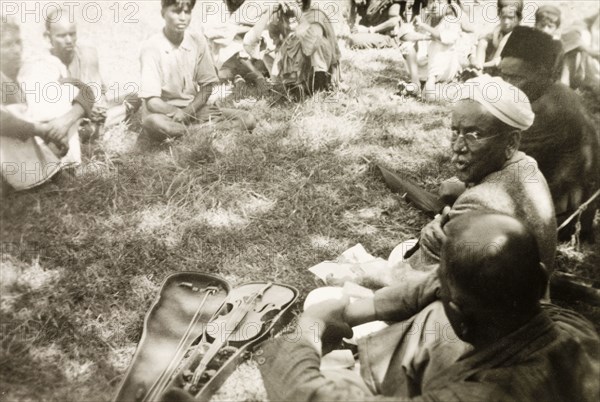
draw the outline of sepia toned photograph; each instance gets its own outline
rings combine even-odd
[[[0,402],[389,401],[440,402],[598,402],[600,396],[600,1],[586,0],[2,0],[0,8]]]

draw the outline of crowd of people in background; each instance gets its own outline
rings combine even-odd
[[[118,99],[107,99],[96,49],[77,45],[77,24],[60,15],[60,9],[48,16],[44,35],[50,46],[49,55],[23,64],[19,24],[1,21],[1,158],[3,186],[23,191],[44,183],[61,170],[81,163],[80,141],[91,141],[100,131],[140,113],[143,138],[160,143],[196,133],[192,128],[206,126],[252,132],[258,122],[250,111],[222,108],[208,102],[214,86],[224,82],[254,86],[261,92],[280,85],[296,101],[321,91],[335,91],[343,77],[340,36],[351,49],[394,47],[403,56],[409,77],[399,82],[396,96],[414,97],[427,102],[440,101],[440,85],[467,81],[469,89],[454,99],[450,153],[457,177],[439,188],[448,207],[422,230],[416,251],[387,274],[373,300],[330,305],[305,312],[306,322],[321,321],[325,329],[381,320],[411,323],[369,340],[369,357],[385,355],[393,361],[381,371],[380,360],[364,360],[363,382],[347,378],[334,380],[318,372],[319,351],[307,342],[288,345],[275,343],[264,370],[268,393],[276,399],[361,399],[374,395],[409,398],[421,395],[426,400],[510,399],[557,399],[598,400],[598,337],[584,320],[543,304],[549,300],[548,279],[553,271],[557,239],[567,239],[577,230],[582,238],[593,241],[594,200],[600,186],[600,138],[576,90],[600,92],[599,14],[563,27],[561,9],[551,4],[538,7],[533,27],[522,26],[524,0],[497,0],[498,25],[483,33],[471,22],[468,6],[457,0],[352,0],[348,15],[348,33],[342,35],[325,12],[309,0],[283,0],[262,4],[259,19],[247,19],[249,1],[226,0],[228,22],[199,33],[190,29],[195,0],[161,0],[164,27],[140,45],[140,92]],[[431,318],[448,323],[461,343],[420,342],[411,346],[410,324],[425,330]],[[478,250],[475,260],[460,253],[460,242],[485,239],[501,242],[498,250]],[[55,83],[59,102],[28,98],[22,87]],[[497,87],[499,96],[492,101],[482,88]],[[377,344],[391,345],[393,350],[378,350]],[[501,318],[489,319],[490,311]]]
[[[338,35],[339,28],[319,6],[308,0],[282,0],[276,3],[234,1],[225,1],[228,17],[226,23],[201,30],[190,29],[195,1],[162,1],[164,28],[141,45],[140,53],[141,75],[139,92],[116,99],[107,99],[105,85],[100,74],[100,62],[96,49],[77,44],[77,24],[58,8],[47,16],[44,35],[50,46],[49,54],[21,65],[19,26],[3,20],[3,80],[31,87],[40,82],[60,84],[63,103],[19,97],[18,104],[22,113],[16,113],[15,99],[3,97],[2,119],[13,122],[20,117],[43,128],[54,121],[76,125],[76,129],[51,130],[52,137],[30,129],[24,131],[9,125],[1,132],[4,137],[25,136],[31,145],[3,151],[3,182],[18,190],[30,188],[46,181],[63,167],[80,163],[79,140],[87,140],[105,129],[140,112],[143,130],[141,137],[159,142],[180,137],[189,131],[190,125],[207,124],[252,131],[257,123],[251,112],[220,108],[208,102],[214,86],[227,80],[235,85],[251,85],[266,93],[275,85],[281,85],[295,99],[302,99],[316,92],[334,90],[341,80],[341,54]],[[561,10],[552,4],[537,8],[534,28],[521,26],[524,4],[522,0],[497,0],[498,24],[486,33],[477,28],[470,17],[473,9],[456,0],[422,0],[411,2],[396,0],[353,0],[348,11],[350,34],[344,35],[349,48],[395,46],[405,59],[408,80],[400,80],[397,96],[412,96],[428,101],[442,100],[440,86],[484,75],[499,76],[521,89],[532,103],[536,119],[523,138],[521,150],[536,160],[550,187],[560,226],[593,194],[598,186],[598,134],[584,109],[576,88],[598,88],[599,65],[598,14],[561,29]],[[88,111],[74,119],[65,118],[66,109],[57,107],[80,100],[69,87],[74,82],[93,93]],[[583,235],[590,236],[594,209],[588,209],[583,220]],[[19,168],[21,160],[37,166],[38,174],[24,174],[36,170]],[[248,6],[262,5],[258,18],[252,18]],[[67,156],[58,150],[72,150]]]

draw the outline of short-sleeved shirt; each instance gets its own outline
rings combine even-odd
[[[199,91],[199,87],[219,82],[210,51],[204,36],[198,33],[186,31],[183,40],[179,46],[173,45],[161,31],[148,39],[143,43],[140,56],[141,72],[141,84],[139,94],[140,98],[146,99],[154,97],[159,97],[170,104],[177,106],[186,106],[192,101]]]

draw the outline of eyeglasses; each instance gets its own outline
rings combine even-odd
[[[452,145],[456,144],[456,143],[460,137],[469,149],[482,143],[490,139],[491,139],[499,136],[503,134],[497,134],[492,136],[482,137],[480,133],[476,131],[470,132],[464,134],[460,134],[456,131],[453,130],[451,140]]]

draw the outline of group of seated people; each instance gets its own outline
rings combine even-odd
[[[460,0],[415,0],[412,5],[412,12],[409,19],[406,12],[406,1],[396,0],[352,0],[353,7],[349,21],[353,27],[349,39],[350,46],[356,48],[374,48],[399,46],[406,62],[410,78],[409,82],[401,82],[401,95],[423,96],[426,100],[436,99],[433,95],[434,84],[451,82],[462,77],[469,77],[482,73],[497,74],[502,51],[514,28],[520,25],[523,18],[524,0],[497,0],[498,23],[492,30],[479,32],[471,22],[472,7],[465,7]],[[566,85],[575,89],[583,87],[597,91],[600,84],[600,45],[598,37],[599,14],[592,16],[582,21],[577,21],[561,31],[561,11],[557,6],[546,4],[538,8],[535,15],[535,27],[563,43],[564,52],[563,57],[559,57],[555,66],[558,79]]]
[[[598,336],[588,322],[575,314],[549,304],[549,278],[554,268],[558,226],[569,218],[597,191],[600,183],[599,139],[597,130],[587,116],[578,94],[559,80],[566,76],[573,77],[595,57],[590,47],[566,49],[552,36],[560,23],[560,12],[553,7],[539,8],[536,28],[518,26],[524,8],[521,0],[499,0],[500,24],[491,35],[480,37],[469,62],[479,73],[461,87],[452,112],[451,156],[458,177],[441,185],[440,194],[448,206],[422,230],[418,244],[402,259],[375,278],[361,278],[381,286],[372,299],[331,301],[307,310],[298,322],[303,336],[299,343],[278,339],[267,345],[261,365],[267,390],[272,400],[361,400],[380,397],[428,400],[597,400],[600,363]],[[1,162],[3,184],[22,191],[47,181],[62,168],[80,163],[80,128],[90,121],[99,125],[113,124],[139,106],[144,136],[155,141],[177,139],[205,126],[252,131],[258,122],[249,111],[222,108],[208,102],[214,88],[226,74],[261,86],[274,76],[291,87],[310,93],[328,88],[336,81],[341,55],[333,27],[326,14],[308,0],[279,2],[277,7],[265,7],[257,22],[245,24],[242,1],[226,0],[232,16],[239,12],[224,29],[207,30],[206,36],[189,30],[196,0],[160,0],[164,28],[141,44],[141,75],[139,92],[124,99],[108,101],[99,71],[96,51],[77,45],[77,25],[56,13],[47,21],[45,34],[51,45],[50,54],[32,62],[22,62],[22,46],[18,24],[1,21]],[[429,41],[425,93],[441,80],[452,80],[462,62],[452,52],[461,33],[472,29],[462,17],[461,5],[443,0],[420,1],[420,14],[427,16],[409,25],[400,9],[391,31],[411,45],[404,49],[412,82],[420,88],[419,51],[414,42]],[[397,322],[360,342],[361,376],[349,371],[330,374],[319,371],[319,356],[342,336],[348,336],[350,327],[375,320]],[[591,237],[595,208],[592,203],[562,234],[568,236],[577,228],[581,236]],[[55,83],[58,102],[45,103],[29,95],[35,85]],[[425,335],[442,328],[446,332],[430,338]],[[265,43],[265,32],[274,43]],[[318,327],[318,339],[310,339]]]
[[[326,14],[308,0],[283,0],[274,7],[273,2],[260,0],[260,20],[244,25],[243,17],[248,15],[242,1],[225,1],[230,11],[231,23],[225,24],[223,29],[206,29],[206,35],[196,33],[202,29],[189,30],[196,0],[163,0],[160,5],[165,28],[142,43],[140,54],[141,73],[139,91],[115,100],[107,99],[106,88],[100,75],[98,55],[95,49],[77,45],[77,25],[65,9],[53,9],[46,18],[45,36],[50,45],[50,53],[24,61],[19,25],[2,17],[2,149],[1,156],[3,193],[9,189],[26,190],[46,182],[63,168],[78,165],[81,161],[79,142],[106,128],[124,120],[139,110],[143,130],[141,138],[159,141],[178,138],[190,132],[190,125],[208,125],[219,128],[236,127],[252,132],[257,123],[249,111],[220,108],[209,102],[214,87],[227,77],[227,70],[237,78],[264,85],[266,77],[277,77],[287,90],[302,96],[327,89],[334,83],[341,55],[333,27]],[[265,34],[269,34],[278,49],[267,68],[262,60]],[[42,92],[49,85],[59,89],[51,97]]]
[[[254,24],[246,25],[241,17],[249,15],[242,2],[228,1],[231,20],[221,32],[207,30],[209,39],[189,28],[195,0],[163,0],[161,12],[165,22],[164,28],[142,44],[140,53],[141,75],[139,92],[118,100],[107,100],[105,86],[100,75],[98,56],[94,49],[77,45],[77,25],[58,10],[48,16],[45,35],[51,46],[49,54],[29,62],[21,63],[22,49],[18,24],[2,22],[2,137],[7,139],[1,148],[3,187],[8,185],[18,190],[28,189],[46,181],[63,167],[77,165],[80,161],[79,141],[87,122],[108,126],[125,118],[128,110],[140,109],[143,137],[158,141],[177,138],[189,133],[191,125],[235,127],[252,132],[257,123],[250,111],[220,108],[208,102],[215,86],[219,84],[223,68],[217,68],[213,60],[221,55],[222,67],[245,70],[251,81],[264,82],[264,77],[257,66],[261,64],[292,87],[301,87],[309,93],[329,88],[336,74],[341,56],[333,27],[326,14],[308,0],[285,0],[276,7],[266,3]],[[532,104],[535,120],[525,131],[519,149],[534,159],[548,183],[560,225],[576,211],[598,188],[598,133],[586,114],[578,95],[560,82],[556,67],[558,62],[571,57],[551,35],[560,23],[560,11],[551,5],[538,9],[538,28],[517,26],[522,14],[522,0],[500,0],[498,4],[501,23],[490,37],[481,37],[473,61],[474,65],[501,77],[522,90]],[[398,31],[401,38],[411,41],[430,39],[428,74],[424,92],[428,92],[440,78],[450,79],[459,64],[455,57],[448,63],[453,42],[465,28],[460,6],[444,0],[426,1],[428,21],[437,20],[433,25],[416,19],[417,30],[402,28],[410,25],[399,19]],[[45,96],[25,96],[37,85],[55,83],[59,91],[60,102],[46,101]],[[413,81],[419,82],[417,49],[409,46],[405,53]],[[278,50],[270,63],[261,48],[266,32],[273,39]],[[581,232],[590,237],[595,208],[591,207],[583,213]],[[492,64],[481,63],[489,57]]]
[[[352,301],[338,288],[327,288],[329,298],[319,289],[322,302],[309,306],[299,318],[296,332],[291,336],[276,337],[262,346],[257,360],[269,398],[273,400],[325,401],[333,400],[500,401],[572,400],[594,401],[600,394],[600,340],[591,323],[574,312],[550,304],[550,278],[553,272],[557,239],[557,223],[550,189],[535,160],[521,151],[521,144],[537,117],[525,93],[501,78],[484,75],[468,82],[453,110],[451,151],[458,178],[465,186],[449,206],[423,229],[411,256],[389,264],[386,272],[379,271],[352,280],[359,284],[380,287],[373,295]],[[321,359],[341,344],[342,338],[352,338],[353,327],[374,321],[384,321],[388,326],[357,339],[358,361],[353,365],[321,366]],[[517,57],[509,41],[504,50],[512,57]],[[494,86],[498,92],[491,97],[484,90]],[[512,40],[518,39],[519,31],[515,31]]]

